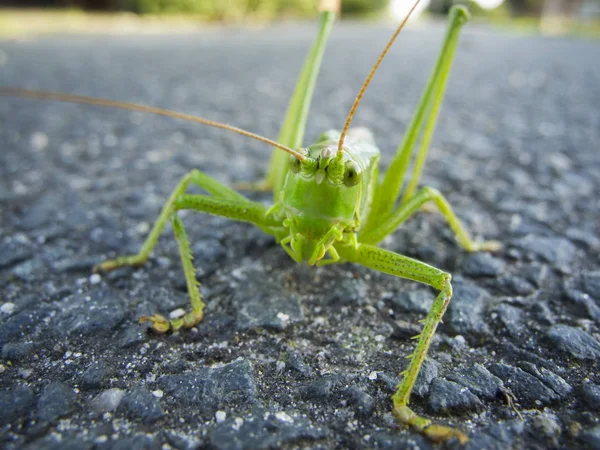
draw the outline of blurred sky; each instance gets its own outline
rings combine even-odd
[[[395,18],[400,20],[406,16],[412,6],[412,2],[408,2],[405,0],[391,0],[390,7],[392,14]],[[505,0],[474,0],[484,9],[493,9],[501,5]],[[427,8],[430,3],[430,0],[421,0],[411,18],[416,18]]]

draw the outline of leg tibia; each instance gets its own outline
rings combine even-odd
[[[421,366],[424,360],[438,325],[439,324],[452,296],[452,288],[450,282],[450,276],[447,275],[446,285],[435,300],[426,318],[415,349],[411,356],[409,367],[404,373],[402,381],[393,397],[394,406],[404,406],[408,404],[410,395],[415,383]]]
[[[202,320],[203,316],[204,303],[199,290],[199,283],[196,278],[196,272],[193,263],[193,257],[188,239],[181,219],[175,214],[173,214],[173,230],[179,246],[180,255],[189,294],[192,310],[179,318],[168,320],[162,316],[156,314],[152,316],[141,316],[140,323],[147,322],[151,322],[154,330],[160,333],[164,333],[170,330],[176,331],[182,327],[190,328],[196,325]]]

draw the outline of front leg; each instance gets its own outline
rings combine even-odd
[[[177,215],[177,210],[190,209],[236,220],[252,223],[266,232],[278,237],[281,233],[282,224],[268,213],[268,208],[259,203],[248,200],[223,185],[216,190],[202,186],[215,196],[199,195],[174,195],[184,190],[187,185],[184,180],[177,188],[165,207],[146,242],[140,254],[145,259],[148,255],[143,253],[144,249],[153,247],[167,220],[172,220],[174,233],[178,243],[183,268],[191,303],[191,310],[182,317],[170,320],[158,314],[140,317],[140,322],[151,322],[153,329],[160,334],[171,330],[175,331],[183,327],[190,328],[196,325],[202,320],[204,305],[199,289],[199,283],[196,278],[196,272],[192,261],[193,257],[183,223]],[[115,260],[117,265],[135,264],[140,256],[131,257],[125,257]],[[99,268],[106,269],[106,263]]]
[[[340,257],[348,261],[357,263],[375,270],[416,281],[432,286],[440,291],[424,321],[421,333],[414,338],[419,340],[416,347],[410,358],[410,363],[407,369],[402,374],[403,378],[392,398],[393,402],[393,413],[400,422],[414,427],[434,441],[442,441],[455,437],[463,444],[468,441],[468,437],[461,432],[449,427],[433,424],[430,420],[415,413],[408,407],[410,395],[438,325],[441,321],[443,315],[447,308],[452,296],[451,275],[441,270],[414,259],[383,249],[370,245],[359,243],[355,245],[335,246]]]
[[[179,182],[164,205],[150,232],[138,253],[134,255],[120,256],[112,260],[108,260],[94,267],[94,272],[108,272],[123,266],[140,266],[146,262],[157,243],[160,236],[167,222],[171,217],[174,204],[178,197],[184,194],[190,184],[194,184],[200,187],[216,198],[243,201],[250,201],[245,197],[229,187],[222,184],[205,174],[195,169],[187,173]]]
[[[171,330],[175,331],[183,327],[190,328],[196,325],[202,320],[204,305],[199,289],[199,283],[196,278],[196,271],[193,265],[193,257],[183,223],[177,215],[177,211],[185,209],[198,211],[254,224],[266,232],[276,235],[281,223],[268,214],[268,208],[261,204],[247,200],[217,198],[204,195],[181,195],[173,202],[170,216],[173,222],[173,228],[179,247],[182,264],[190,298],[191,310],[181,318],[169,320],[158,314],[151,316],[144,316],[140,318],[140,322],[151,322],[154,330],[159,333],[164,333]]]

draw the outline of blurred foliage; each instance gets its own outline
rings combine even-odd
[[[314,17],[317,8],[317,0],[118,0],[117,9],[135,12],[142,14],[178,14],[182,13],[199,15],[204,17],[208,20],[229,21],[234,21],[248,18],[267,19],[284,16],[300,17]],[[384,10],[389,5],[389,0],[342,0],[342,15],[370,15]]]
[[[284,17],[311,18],[316,15],[318,0],[0,0],[1,6],[16,8],[60,8],[77,9],[87,11],[117,11],[132,12],[140,14],[192,15],[205,20],[224,21],[234,21],[250,19],[269,20]],[[384,11],[389,4],[390,0],[342,0],[342,15],[369,16]]]
[[[315,2],[311,0],[121,0],[120,9],[143,14],[154,14],[165,13],[170,14],[189,13],[203,16],[209,20],[219,20],[226,21],[237,20],[247,17],[265,18],[287,14],[301,17],[314,15],[316,8]]]
[[[371,15],[375,13],[381,12],[387,8],[389,4],[389,0],[342,0],[342,15]]]

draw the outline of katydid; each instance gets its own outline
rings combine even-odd
[[[455,437],[464,444],[468,439],[464,433],[449,427],[432,424],[430,420],[416,414],[408,406],[409,398],[435,332],[452,297],[451,275],[427,264],[376,246],[428,202],[433,202],[454,232],[460,245],[468,251],[492,251],[501,247],[497,241],[475,242],[462,225],[441,193],[429,186],[416,190],[443,97],[461,27],[468,20],[468,13],[464,7],[453,7],[450,12],[449,27],[434,70],[418,105],[416,113],[385,175],[380,179],[378,166],[380,153],[369,130],[349,127],[356,109],[377,68],[418,3],[417,0],[408,15],[398,27],[366,79],[350,111],[342,131],[327,131],[312,145],[303,148],[302,143],[311,99],[327,41],[336,18],[336,2],[321,2],[318,36],[310,50],[288,108],[278,140],[274,141],[232,126],[163,109],[75,95],[2,88],[0,94],[89,104],[141,111],[184,119],[226,129],[264,142],[275,147],[266,178],[256,186],[273,190],[274,203],[271,207],[255,202],[197,170],[193,170],[183,177],[167,201],[141,249],[137,254],[105,261],[94,269],[105,272],[124,266],[139,266],[148,260],[166,223],[170,220],[178,244],[192,309],[181,317],[170,320],[158,314],[140,317],[140,322],[150,322],[153,329],[160,333],[193,327],[201,322],[205,305],[200,292],[188,237],[178,211],[193,210],[251,223],[273,236],[294,261],[320,266],[334,263],[351,262],[393,275],[427,284],[440,291],[425,319],[409,364],[393,397],[393,413],[401,423],[412,426],[433,440],[440,441]],[[403,193],[402,188],[419,137],[421,144],[414,158],[414,173]],[[195,184],[207,192],[202,195],[185,194],[189,184]]]

